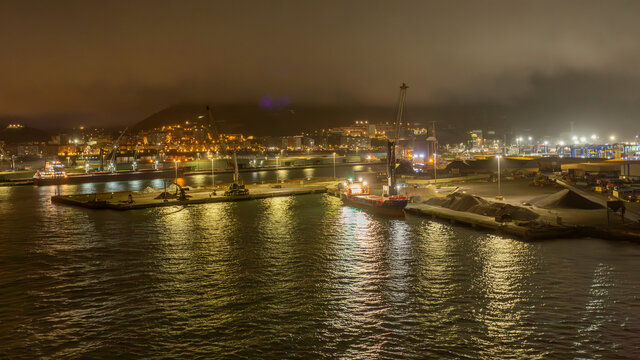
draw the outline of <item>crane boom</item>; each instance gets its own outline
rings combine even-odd
[[[111,159],[110,162],[110,167],[112,172],[116,171],[115,170],[116,165],[115,163],[117,154],[117,150],[119,142],[127,130],[128,128],[127,126],[121,133],[117,139],[116,140],[113,146]]]
[[[227,144],[219,129],[213,117],[212,110],[210,106],[206,106],[207,113],[209,118],[209,124],[210,132],[212,135],[212,139],[218,138],[219,141],[225,145]],[[237,156],[235,148],[232,153],[233,164],[234,170],[234,176],[233,180],[235,186],[238,184],[240,180],[239,169],[237,161]]]
[[[406,95],[406,89],[409,87],[404,83],[402,83],[400,90],[397,115],[395,125],[394,141],[389,140],[387,144],[387,195],[392,196],[397,195],[396,178],[396,147],[399,135],[400,123],[402,122]]]
[[[395,125],[395,132],[394,143],[398,142],[400,127],[403,119],[404,107],[406,99],[406,90],[409,87],[404,83],[401,84],[398,105],[397,115]]]

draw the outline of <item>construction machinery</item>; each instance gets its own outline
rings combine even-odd
[[[383,190],[383,196],[396,196],[398,195],[396,180],[396,169],[399,165],[396,159],[396,146],[398,141],[400,128],[400,124],[403,118],[404,108],[406,97],[406,90],[408,87],[404,82],[400,88],[397,116],[396,118],[394,140],[389,140],[387,143],[387,184]]]
[[[119,142],[127,130],[128,128],[127,126],[121,133],[114,143],[112,147],[111,158],[109,162],[108,168],[111,173],[112,171],[112,173],[116,171],[116,161],[118,146]]]
[[[234,148],[231,155],[233,162],[234,173],[233,176],[233,183],[229,187],[224,193],[225,196],[241,196],[248,195],[249,191],[246,188],[244,184],[241,184],[238,165],[237,160],[236,150]],[[219,143],[223,145],[221,148],[226,149],[226,139],[222,135],[213,117],[211,107],[208,106],[206,107],[209,120],[209,127],[212,140],[213,141],[217,139]]]

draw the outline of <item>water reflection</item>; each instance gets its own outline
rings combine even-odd
[[[324,194],[183,207],[179,206],[126,212],[89,210],[51,204],[49,198],[57,187],[0,188],[0,217],[3,238],[0,242],[0,352],[22,358],[89,358],[109,354],[115,358],[135,355],[142,358],[477,358],[638,358],[640,349],[638,303],[640,246],[588,239],[576,239],[529,243],[422,218],[388,219],[346,206],[338,199]],[[161,183],[161,180],[114,184],[123,191]],[[66,192],[85,192],[85,185],[60,186]],[[90,184],[92,190],[104,191],[108,184]]]
[[[536,271],[534,258],[532,252],[533,244],[495,235],[488,235],[480,243],[478,249],[482,266],[482,273],[479,284],[483,290],[486,306],[480,311],[475,312],[475,318],[486,326],[486,338],[478,339],[480,341],[489,341],[495,345],[490,349],[485,349],[487,356],[498,356],[506,354],[521,358],[527,355],[526,349],[512,346],[515,343],[524,342],[534,329],[524,323],[524,315],[530,311],[526,308],[530,296],[527,286],[529,276]]]
[[[612,277],[613,269],[610,265],[599,263],[594,270],[592,283],[589,289],[589,294],[587,303],[582,311],[582,323],[586,325],[578,329],[578,340],[573,344],[577,354],[586,357],[590,354],[599,352],[609,348],[609,350],[615,350],[615,343],[600,340],[598,335],[607,324],[615,322],[614,312],[608,311],[611,306],[610,295],[609,289],[615,286]]]
[[[352,343],[345,353],[350,354],[359,353],[367,357],[379,355],[385,338],[384,332],[377,331],[381,320],[389,309],[384,306],[385,283],[388,278],[388,260],[385,255],[387,243],[385,237],[386,229],[383,229],[379,221],[366,212],[350,207],[344,206],[342,210],[338,225],[342,230],[340,247],[338,251],[339,255],[336,265],[333,293],[340,294],[340,301],[337,306],[333,323],[340,331],[348,334],[357,329],[367,335],[367,345],[365,350],[363,344]]]

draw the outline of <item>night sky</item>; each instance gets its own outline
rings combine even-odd
[[[573,120],[579,130],[607,132],[639,131],[640,104],[640,1],[247,1],[4,1],[0,1],[0,120],[5,122],[18,119],[33,126],[47,128],[88,124],[106,126],[132,124],[171,105],[189,103],[275,108],[352,108],[394,107],[400,82],[409,83],[408,114],[413,110],[414,120],[467,121],[489,118],[510,127],[537,128],[541,132],[566,129]],[[253,119],[240,119],[252,127]]]

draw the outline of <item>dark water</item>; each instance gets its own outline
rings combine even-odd
[[[94,211],[52,205],[47,198],[55,192],[53,187],[0,188],[0,358],[275,358],[471,358],[562,358],[640,358],[640,245],[591,239],[527,242],[415,217],[393,221],[342,205],[339,199],[323,195],[275,198],[246,202],[162,208],[128,212]],[[145,182],[67,186],[63,192],[141,188]]]

